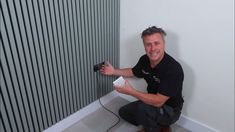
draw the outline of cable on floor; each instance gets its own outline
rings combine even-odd
[[[118,125],[120,121],[120,117],[112,111],[107,108],[102,104],[100,94],[99,96],[99,102],[102,107],[103,108],[107,111],[111,113],[116,117],[118,118],[118,121],[113,125],[109,127],[106,131],[107,132],[117,125],[117,123]],[[100,82],[98,80],[98,76],[96,73],[97,77],[96,75],[96,80],[98,85],[97,92],[97,94],[99,89],[100,91]]]

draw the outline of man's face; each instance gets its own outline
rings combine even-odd
[[[159,33],[154,33],[156,34],[148,35],[143,37],[143,41],[146,53],[150,60],[150,62],[156,62],[158,63],[162,59],[164,55],[165,45],[164,41],[162,37]]]

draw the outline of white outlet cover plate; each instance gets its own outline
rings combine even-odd
[[[125,85],[125,81],[123,77],[121,76],[112,83],[116,86],[124,87],[123,86]]]

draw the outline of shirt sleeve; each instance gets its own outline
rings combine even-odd
[[[157,91],[161,94],[171,97],[176,96],[178,92],[181,92],[183,83],[184,76],[182,67],[180,65],[172,69],[168,72],[166,74],[162,80],[161,78],[161,82],[160,84],[159,91]]]
[[[144,56],[142,56],[137,63],[132,69],[132,71],[134,75],[135,76],[139,78],[143,78],[142,68],[144,63]]]

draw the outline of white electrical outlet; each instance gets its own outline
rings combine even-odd
[[[112,83],[116,86],[123,87],[125,85],[125,81],[123,77],[121,76]]]

